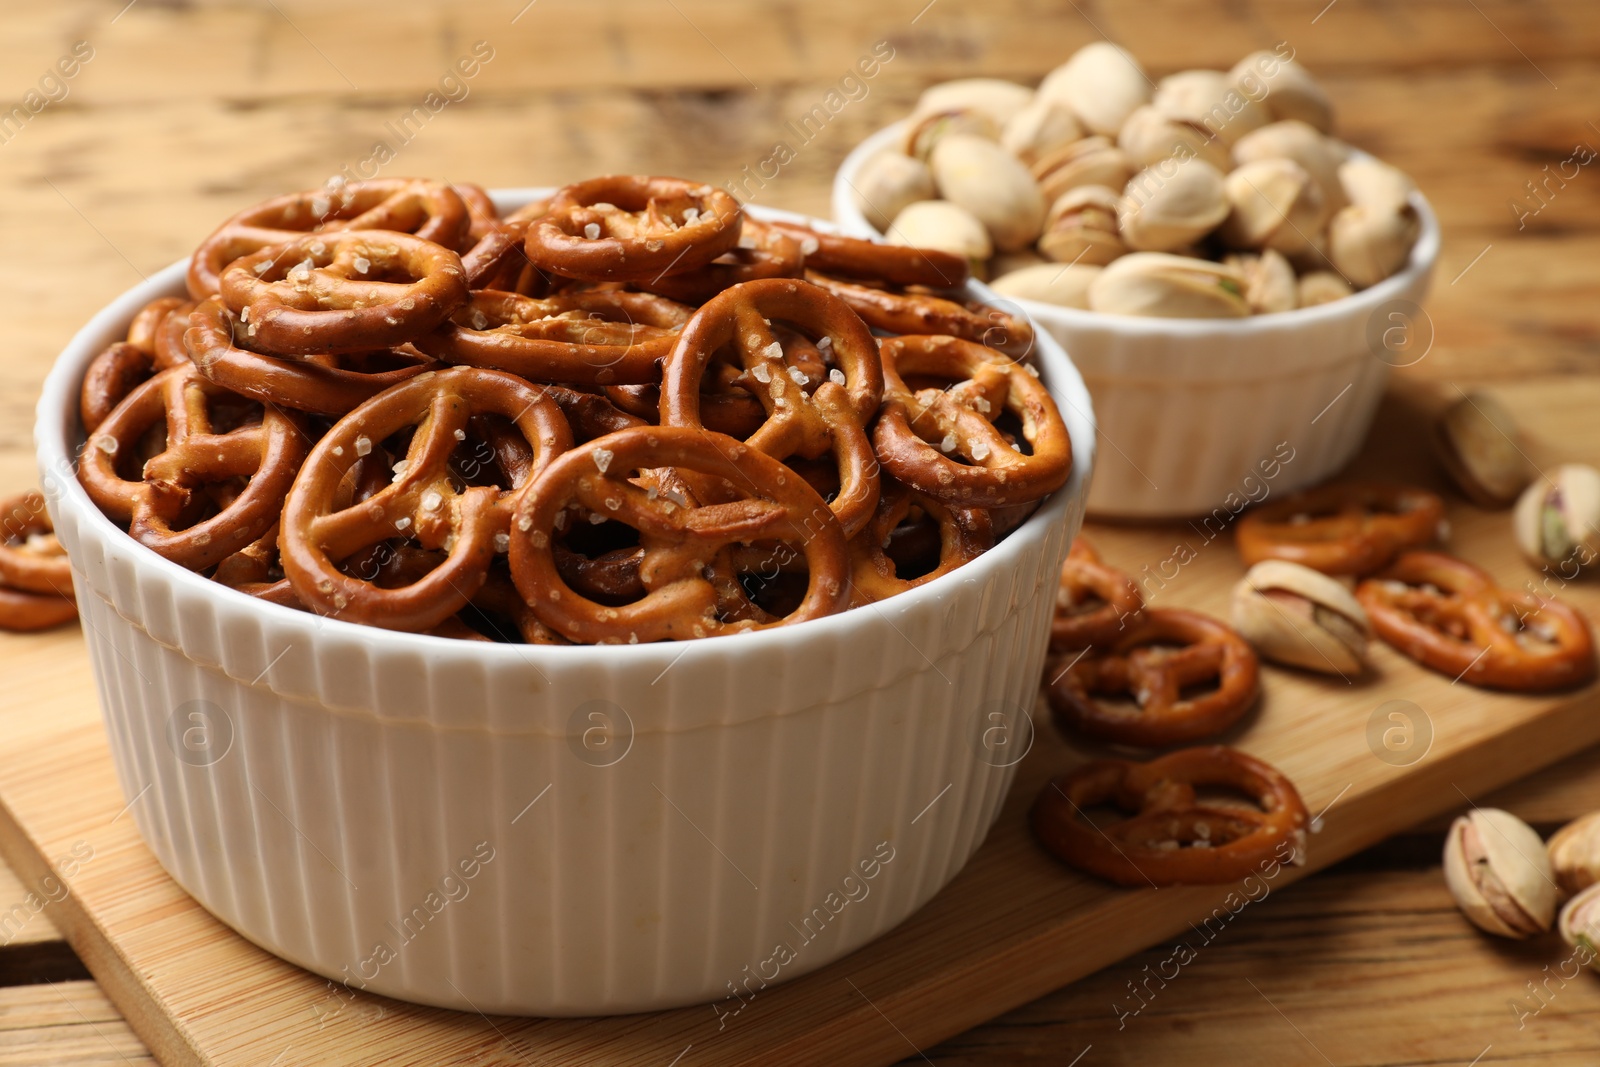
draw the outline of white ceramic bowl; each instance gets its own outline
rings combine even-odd
[[[1150,518],[1213,516],[1223,526],[1252,499],[1325,480],[1353,458],[1365,438],[1392,367],[1423,358],[1433,330],[1420,306],[1428,288],[1441,243],[1437,221],[1425,198],[1415,195],[1422,230],[1403,271],[1353,296],[1326,305],[1235,320],[1182,320],[1109,315],[1027,300],[1011,301],[1062,344],[1086,381],[1095,406],[1102,452],[1088,501],[1089,513],[1103,517]],[[899,122],[872,135],[851,151],[834,178],[833,211],[841,232],[857,236],[877,235],[856,204],[856,176],[867,160],[895,144],[903,125]]]
[[[82,438],[76,399],[86,365],[149,299],[183,290],[181,262],[119,297],[75,336],[51,370],[37,411],[37,454],[51,514],[68,552],[118,775],[142,834],[169,873],[217,917],[268,950],[327,977],[401,999],[482,1012],[560,1015],[630,1012],[726,998],[813,970],[889,930],[924,903],[966,863],[995,819],[1019,759],[1043,658],[1059,566],[1080,524],[1094,450],[1084,384],[1055,344],[1041,346],[1040,368],[1065,411],[1076,454],[1072,481],[998,547],[954,573],[885,603],[778,630],[678,644],[559,648],[471,643],[346,624],[253,600],[170,563],[130,539],[94,507],[71,472]],[[498,195],[507,211],[535,195],[531,190]]]

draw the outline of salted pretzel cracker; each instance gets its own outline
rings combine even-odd
[[[315,611],[344,620],[403,630],[426,630],[460,611],[483,584],[496,553],[505,549],[511,513],[521,492],[533,484],[554,458],[571,447],[571,433],[559,406],[547,393],[508,374],[468,367],[422,373],[374,397],[336,423],[311,451],[282,508],[281,564],[298,597]],[[451,456],[466,442],[471,417],[490,413],[511,421],[527,446],[525,466],[505,485],[464,485],[451,467]],[[444,552],[444,561],[413,582],[387,589],[342,570],[339,564],[396,537],[413,541],[425,550]],[[380,443],[409,428],[415,430],[393,483],[361,502],[339,508],[339,488],[354,464]]]
[[[1048,665],[1046,693],[1058,724],[1064,731],[1097,740],[1149,748],[1188,743],[1216,735],[1236,722],[1253,706],[1259,689],[1259,664],[1255,652],[1242,637],[1217,620],[1187,610],[1146,608],[1110,647],[1065,655],[1066,664]],[[1201,684],[1214,687],[1195,695],[1184,694]],[[1124,699],[1114,704],[1099,698],[1112,696]]]
[[[1357,597],[1369,616],[1374,632],[1402,653],[1433,670],[1473,685],[1519,692],[1538,692],[1579,686],[1595,676],[1596,656],[1589,624],[1581,613],[1561,601],[1498,587],[1484,570],[1443,553],[1413,551],[1402,554],[1389,567],[1357,586]]]
[[[1279,559],[1303,565],[1330,575],[1364,575],[1383,567],[1402,551],[1428,544],[1439,538],[1445,514],[1442,498],[1419,488],[1378,483],[1354,482],[1331,484],[1263,503],[1245,514],[1236,525],[1236,545],[1246,567],[1268,559]]]
[[[650,281],[701,267],[734,248],[739,238],[742,210],[733,196],[710,185],[675,178],[640,176],[606,176],[575,183],[559,190],[544,213],[529,226],[526,241],[527,257],[540,269],[566,277],[589,281]]]
[[[220,294],[228,309],[242,319],[246,341],[260,351],[281,355],[358,352],[394,347],[418,339],[467,302],[469,291],[459,255],[447,248],[400,232],[377,230],[309,234],[238,259],[223,272]]]
[[[515,519],[509,560],[514,581],[541,620],[568,639],[580,643],[629,643],[688,639],[786,624],[836,613],[848,605],[848,551],[843,529],[817,493],[777,461],[743,442],[696,427],[637,427],[597,439],[560,457],[521,499]],[[582,596],[562,578],[553,548],[572,504],[638,529],[643,555],[638,572],[645,596],[629,603],[608,606]],[[804,597],[791,613],[767,622],[719,618],[719,592],[705,571],[729,546],[774,541],[798,544],[810,571]],[[691,471],[736,485],[747,495],[738,500],[697,506],[631,480],[639,472],[662,467]]]
[[[318,189],[275,197],[237,213],[210,235],[192,256],[187,277],[188,293],[197,302],[219,292],[222,272],[236,259],[317,231],[384,229],[401,231],[453,249],[461,246],[472,224],[468,207],[456,189],[442,183],[418,179],[396,178],[334,184]]]
[[[535,382],[599,385],[654,382],[660,376],[659,364],[671,350],[682,327],[694,310],[657,295],[616,290],[580,291],[539,299],[485,289],[471,294],[470,299],[434,332],[416,339],[417,348],[447,363],[505,370]]]
[[[708,301],[684,326],[662,376],[661,419],[663,426],[701,427],[701,388],[714,354],[730,344],[739,352],[747,384],[768,415],[760,428],[746,439],[750,445],[777,459],[834,457],[840,487],[830,506],[849,536],[862,528],[872,517],[879,495],[878,464],[865,428],[880,404],[884,381],[877,343],[860,319],[844,304],[817,287],[796,279],[766,279],[734,286]],[[790,363],[772,325],[780,320],[800,333],[826,342],[837,365],[818,381]]]
[[[1026,319],[977,300],[957,300],[944,296],[836,278],[814,269],[807,269],[806,278],[843,300],[872,328],[892,334],[913,335],[951,335],[1004,352],[1016,359],[1026,359],[1031,355],[1034,344],[1033,330]]]
[[[879,601],[922,585],[955,570],[994,546],[994,536],[988,512],[977,509],[954,509],[932,496],[885,477],[874,518],[850,540],[852,603]],[[899,566],[890,551],[895,535],[915,514],[936,531],[931,548],[935,557],[933,566],[914,577],[900,577]]]
[[[822,232],[798,223],[777,221],[770,224],[800,243],[806,267],[830,276],[857,278],[903,286],[921,286],[939,289],[954,289],[962,286],[969,280],[969,267],[966,258],[938,250],[886,244]]]
[[[260,537],[220,561],[211,576],[214,581],[250,596],[283,606],[299,608],[303,606],[281,568],[278,548],[279,524],[275,522]]]
[[[1131,577],[1104,564],[1095,549],[1083,537],[1075,540],[1061,569],[1056,608],[1052,621],[1050,649],[1057,652],[1106,647],[1115,643],[1142,612],[1144,604],[1137,585]]]
[[[904,482],[959,507],[1002,507],[1035,501],[1066,484],[1072,469],[1072,449],[1067,429],[1049,392],[1029,369],[983,346],[948,336],[904,336],[884,338],[880,345],[885,386],[883,406],[873,437],[882,467]],[[1017,419],[1030,453],[1014,448],[994,422],[1007,412]],[[953,382],[949,389],[929,387],[912,391],[905,381],[930,378]]]
[[[80,389],[80,415],[87,430],[92,430],[136,387],[160,371],[189,361],[182,345],[182,333],[194,303],[177,297],[163,297],[150,302],[136,314],[129,327],[125,341],[113,343],[91,361]]]
[[[71,597],[73,590],[71,569],[64,550],[55,535],[42,493],[31,490],[0,503],[0,587],[39,594]]]
[[[797,278],[804,276],[804,261],[800,243],[782,228],[745,216],[736,246],[702,267],[634,282],[641,289],[687,304],[700,305],[732,286],[759,279],[784,277]]]
[[[1274,865],[1303,865],[1310,815],[1292,781],[1270,765],[1229,747],[1209,746],[1180,750],[1146,762],[1096,759],[1050,781],[1041,792],[1029,814],[1033,832],[1047,851],[1074,869],[1124,887],[1218,884],[1238,881]],[[1129,817],[1097,827],[1086,819],[1087,810],[1113,805]],[[1225,789],[1241,793],[1250,804],[1200,799],[1196,789]]]
[[[437,365],[419,352],[403,348],[389,352],[332,354],[292,357],[263,354],[239,343],[247,338],[246,325],[227,308],[219,296],[203,301],[191,314],[184,342],[190,360],[209,381],[242,395],[307,413],[341,416],[386,389]]]
[[[77,473],[90,497],[110,518],[129,523],[129,535],[166,558],[195,571],[206,569],[260,536],[277,518],[287,491],[307,452],[308,440],[296,417],[275,407],[244,400],[205,380],[191,364],[163,371],[138,387],[89,434]],[[138,462],[140,440],[164,425],[165,446],[129,477],[122,470]]]

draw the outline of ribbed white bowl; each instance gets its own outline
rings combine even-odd
[[[1080,523],[1093,456],[1089,401],[1079,376],[1054,343],[1040,344],[1039,363],[1066,416],[1076,451],[1072,481],[998,547],[955,573],[885,603],[776,631],[680,644],[554,648],[472,643],[359,627],[256,601],[171,564],[133,541],[97,511],[74,478],[78,387],[87,364],[149,299],[183,289],[180,263],[116,299],[74,338],[51,371],[38,408],[37,455],[52,517],[69,552],[117,772],[141,832],[166,869],[210,911],[260,946],[325,976],[400,999],[485,1012],[560,1015],[630,1012],[728,998],[815,969],[889,930],[925,902],[970,858],[995,818],[1026,741],[1060,563]],[[526,189],[498,197],[507,210],[536,194]]]
[[[1103,517],[1154,518],[1201,516],[1225,509],[1219,519],[1230,518],[1263,491],[1281,492],[1327,479],[1352,459],[1365,439],[1392,366],[1422,358],[1432,327],[1419,307],[1427,292],[1441,243],[1437,221],[1424,197],[1413,194],[1423,226],[1406,269],[1350,298],[1315,307],[1236,320],[1182,320],[1109,315],[1027,300],[1011,301],[1064,346],[1092,394],[1102,449],[1088,500],[1088,512]],[[899,122],[868,137],[849,154],[834,179],[833,212],[842,232],[858,236],[878,235],[858,207],[855,190],[861,166],[899,139]]]

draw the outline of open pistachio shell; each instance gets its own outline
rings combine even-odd
[[[1342,191],[1350,202],[1377,210],[1383,209],[1397,210],[1407,204],[1415,186],[1409,177],[1397,168],[1371,157],[1357,156],[1344,161],[1338,168],[1337,175]]]
[[[1223,262],[1241,272],[1246,280],[1245,299],[1254,314],[1263,314],[1292,310],[1299,305],[1299,291],[1295,272],[1288,260],[1276,251],[1269,249],[1261,253],[1238,253],[1225,256]]]
[[[1364,671],[1370,628],[1368,617],[1351,592],[1341,582],[1303,566],[1285,561],[1269,560],[1254,565],[1234,590],[1231,616],[1234,627],[1266,659],[1314,671],[1349,676]]]
[[[1348,202],[1340,177],[1340,169],[1349,156],[1348,147],[1300,120],[1287,120],[1272,123],[1245,135],[1232,148],[1233,159],[1240,164],[1275,158],[1292,160],[1300,165],[1316,182],[1323,195],[1325,218]]]
[[[1600,885],[1592,885],[1568,901],[1561,911],[1559,918],[1559,930],[1562,937],[1569,945],[1582,950],[1587,957],[1584,961],[1592,969],[1600,971]]]
[[[1141,171],[1128,182],[1118,210],[1122,239],[1132,249],[1142,251],[1174,251],[1189,246],[1217,227],[1229,215],[1230,203],[1224,191],[1223,173],[1198,158],[1180,163],[1173,159]]]
[[[1126,155],[1106,137],[1097,135],[1087,137],[1058,149],[1039,159],[1032,167],[1032,174],[1039,184],[1047,202],[1053,203],[1071,189],[1087,185],[1099,185],[1120,190],[1133,174],[1135,169]]]
[[[961,256],[980,269],[994,249],[984,224],[965,209],[949,201],[927,200],[908,204],[896,217],[885,232],[889,243],[914,247],[931,248]]]
[[[1288,254],[1305,249],[1318,231],[1324,215],[1322,191],[1304,168],[1288,159],[1263,159],[1242,165],[1227,175],[1225,189],[1232,210],[1219,231],[1224,243],[1233,248],[1254,249],[1270,248]]]
[[[1333,124],[1332,104],[1326,93],[1304,67],[1291,58],[1285,58],[1275,52],[1262,50],[1248,55],[1235,64],[1229,74],[1230,79],[1246,97],[1260,101],[1274,120],[1298,119],[1325,133],[1331,131]]]
[[[1223,72],[1208,70],[1188,70],[1169,75],[1158,82],[1153,101],[1155,107],[1166,114],[1192,123],[1202,128],[1224,145],[1232,145],[1241,137],[1271,121],[1268,111],[1261,103],[1243,94]]]
[[[863,165],[854,182],[857,204],[869,222],[880,232],[884,231],[904,207],[913,202],[936,198],[937,192],[932,172],[925,162],[894,151],[885,151],[868,159]]]
[[[1571,577],[1580,571],[1591,572],[1600,569],[1600,471],[1586,465],[1568,464],[1559,466],[1529,486],[1518,501],[1513,514],[1513,532],[1519,548],[1534,565]]]
[[[914,110],[916,115],[956,110],[981,112],[989,118],[997,132],[1034,99],[1034,92],[1025,86],[1007,80],[990,78],[969,78],[949,81],[934,85],[923,92]]]
[[[939,140],[929,160],[939,192],[946,199],[966,209],[986,227],[996,248],[1012,251],[1033,244],[1043,228],[1046,205],[1039,187],[1025,166],[996,142],[965,134],[953,134]]]
[[[1471,500],[1483,507],[1503,508],[1512,504],[1532,480],[1534,471],[1519,442],[1520,434],[1513,416],[1491,393],[1476,392],[1465,394],[1441,414],[1436,424],[1434,439],[1435,453],[1454,481]]]
[[[905,155],[926,162],[937,145],[945,136],[963,134],[994,140],[998,138],[1000,129],[989,114],[972,109],[949,109],[945,110],[921,113],[909,119],[903,138],[902,147]]]
[[[1120,194],[1103,186],[1089,185],[1072,189],[1057,199],[1048,212],[1044,233],[1038,243],[1039,251],[1056,262],[1104,265],[1129,251],[1120,234],[1118,216]]]
[[[1059,101],[1038,97],[1013,116],[1002,129],[1000,144],[1023,162],[1030,165],[1049,153],[1081,139],[1084,135],[1084,130],[1072,111]]]
[[[1370,206],[1355,202],[1334,214],[1329,224],[1327,255],[1336,269],[1355,286],[1366,289],[1399,271],[1407,262],[1420,230],[1420,221],[1414,208],[1408,203],[1397,208],[1390,206]]]
[[[1135,108],[1149,101],[1152,90],[1151,82],[1134,56],[1125,50],[1107,42],[1095,42],[1084,47],[1045,77],[1038,90],[1040,97],[1059,101],[1070,108],[1091,133],[1114,136]]]
[[[1468,919],[1485,931],[1506,938],[1523,939],[1551,929],[1559,895],[1544,843],[1529,825],[1503,810],[1478,808],[1454,821],[1447,835],[1443,863],[1447,884],[1456,902]]]
[[[1237,318],[1249,315],[1249,309],[1243,298],[1244,279],[1237,271],[1219,263],[1163,253],[1143,252],[1127,255],[1106,266],[1089,287],[1090,308],[1101,312],[1139,316],[1178,318]]]
[[[1600,882],[1600,812],[1595,812],[1568,823],[1554,834],[1547,843],[1547,849],[1557,884],[1564,893],[1575,895]]]
[[[1052,263],[1031,266],[999,275],[990,285],[1000,295],[1020,299],[1030,299],[1060,306],[1089,309],[1088,289],[1101,272],[1101,267],[1082,264],[1066,264]]]

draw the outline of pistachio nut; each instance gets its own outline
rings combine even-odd
[[[1581,961],[1595,970],[1600,970],[1600,886],[1591,886],[1567,902],[1560,912],[1558,927],[1563,940],[1587,957]]]
[[[1369,287],[1399,271],[1407,262],[1420,230],[1419,218],[1413,206],[1408,203],[1397,208],[1390,206],[1370,206],[1354,203],[1335,212],[1329,224],[1327,254],[1333,265],[1351,284],[1359,288]]]
[[[1436,454],[1448,473],[1469,499],[1483,507],[1503,508],[1512,504],[1533,479],[1533,467],[1519,444],[1518,428],[1512,414],[1492,394],[1477,392],[1464,395],[1441,414],[1435,425],[1434,444]]]
[[[1049,153],[1034,163],[1031,170],[1047,202],[1053,203],[1068,190],[1086,185],[1099,185],[1121,190],[1135,170],[1127,156],[1106,137],[1096,135],[1087,137]]]
[[[1017,251],[998,253],[988,262],[988,269],[991,277],[998,278],[1004,275],[1027,267],[1050,263],[1049,259],[1032,249],[1022,249]]]
[[[1323,220],[1324,204],[1322,190],[1304,168],[1288,159],[1264,159],[1243,164],[1226,176],[1225,189],[1232,210],[1219,230],[1224,243],[1233,248],[1256,249],[1271,248],[1287,254],[1307,248]]]
[[[1095,311],[1140,316],[1179,318],[1239,318],[1250,314],[1243,297],[1244,279],[1237,271],[1223,264],[1165,253],[1141,252],[1124,256],[1105,267],[1089,287],[1090,308]]]
[[[1575,577],[1578,572],[1600,570],[1600,471],[1588,465],[1569,464],[1557,467],[1549,476],[1530,485],[1519,500],[1513,513],[1513,529],[1518,546],[1531,562],[1540,567],[1557,569],[1565,578]]]
[[[1523,939],[1551,929],[1559,894],[1544,843],[1533,829],[1513,815],[1498,809],[1477,808],[1454,821],[1447,835],[1443,859],[1444,874],[1452,896],[1468,919],[1485,931],[1505,938]]]
[[[1268,560],[1255,564],[1234,589],[1231,612],[1233,626],[1266,659],[1323,673],[1347,675],[1363,672],[1371,625],[1366,613],[1347,587],[1335,579],[1301,565],[1281,560]]]
[[[1229,215],[1230,205],[1224,191],[1224,175],[1214,167],[1196,158],[1182,163],[1172,160],[1140,172],[1128,182],[1118,211],[1123,241],[1132,249],[1142,251],[1173,251],[1190,245],[1217,227]]]
[[[1323,194],[1325,217],[1344,206],[1347,200],[1341,181],[1340,169],[1349,156],[1348,147],[1341,142],[1323,134],[1308,124],[1298,120],[1288,120],[1271,123],[1247,134],[1234,144],[1232,153],[1235,163],[1242,164],[1270,158],[1289,159],[1299,164],[1316,182]]]
[[[1271,121],[1269,114],[1261,103],[1243,94],[1223,72],[1202,69],[1178,72],[1161,79],[1156,88],[1153,99],[1154,106],[1169,116],[1193,123],[1225,145],[1232,145],[1241,137]]]
[[[1039,187],[1024,164],[995,142],[967,134],[949,134],[939,141],[928,160],[941,196],[966,209],[984,225],[997,249],[1009,251],[1029,246],[1040,236],[1047,206]]]
[[[1346,281],[1335,272],[1324,270],[1313,270],[1300,275],[1298,283],[1298,307],[1310,307],[1328,303],[1353,295],[1354,290]]]
[[[1351,203],[1378,209],[1398,209],[1407,204],[1416,187],[1411,179],[1397,168],[1369,156],[1352,156],[1339,166],[1337,176],[1343,192]]]
[[[903,208],[884,233],[891,244],[936,249],[966,258],[976,271],[982,269],[994,248],[984,224],[958,204],[940,200],[916,201]]]
[[[1260,101],[1274,120],[1298,119],[1325,133],[1331,131],[1333,124],[1332,106],[1329,97],[1306,69],[1291,58],[1284,58],[1274,52],[1262,50],[1248,55],[1235,64],[1229,73],[1230,79],[1247,98]]]
[[[1034,92],[1027,87],[1004,79],[986,78],[969,78],[949,81],[934,85],[925,90],[919,99],[913,113],[917,115],[950,111],[976,111],[988,116],[996,130],[1005,126],[1013,117],[1033,100]]]
[[[1129,52],[1108,42],[1096,42],[1083,47],[1059,67],[1049,73],[1039,86],[1038,95],[1059,102],[1070,108],[1091,134],[1115,135],[1133,110],[1151,99],[1151,83],[1137,59]]]
[[[1148,167],[1172,157],[1198,158],[1223,171],[1231,168],[1231,161],[1226,145],[1211,135],[1203,126],[1186,119],[1172,116],[1152,105],[1144,105],[1135,110],[1124,124],[1118,135],[1118,146],[1134,165]]]
[[[1299,306],[1298,284],[1294,270],[1286,258],[1276,251],[1269,249],[1261,253],[1238,253],[1225,256],[1223,262],[1239,271],[1245,278],[1245,298],[1253,314],[1264,314],[1291,310]]]
[[[1575,895],[1600,882],[1600,812],[1595,812],[1568,823],[1554,834],[1547,843],[1547,850],[1557,884],[1565,894]]]
[[[1072,264],[1049,263],[1025,267],[996,277],[990,286],[999,294],[1016,299],[1028,299],[1065,307],[1089,309],[1088,289],[1103,268],[1082,263]]]
[[[908,120],[902,145],[905,155],[925,162],[941,139],[948,135],[963,134],[994,140],[999,136],[999,128],[987,114],[972,109],[952,110],[925,113]]]
[[[1000,144],[1023,162],[1030,165],[1048,153],[1081,139],[1085,135],[1082,126],[1069,108],[1057,101],[1038,97],[1017,113],[1005,124],[1000,137]]]
[[[1120,197],[1118,193],[1104,186],[1090,185],[1075,188],[1062,195],[1050,208],[1038,248],[1045,256],[1059,263],[1079,263],[1103,266],[1129,251],[1120,234],[1118,216]]]
[[[905,206],[915,201],[935,199],[937,191],[932,172],[925,162],[894,151],[884,151],[870,158],[863,164],[854,181],[854,190],[858,207],[872,226],[880,232],[884,231]]]

